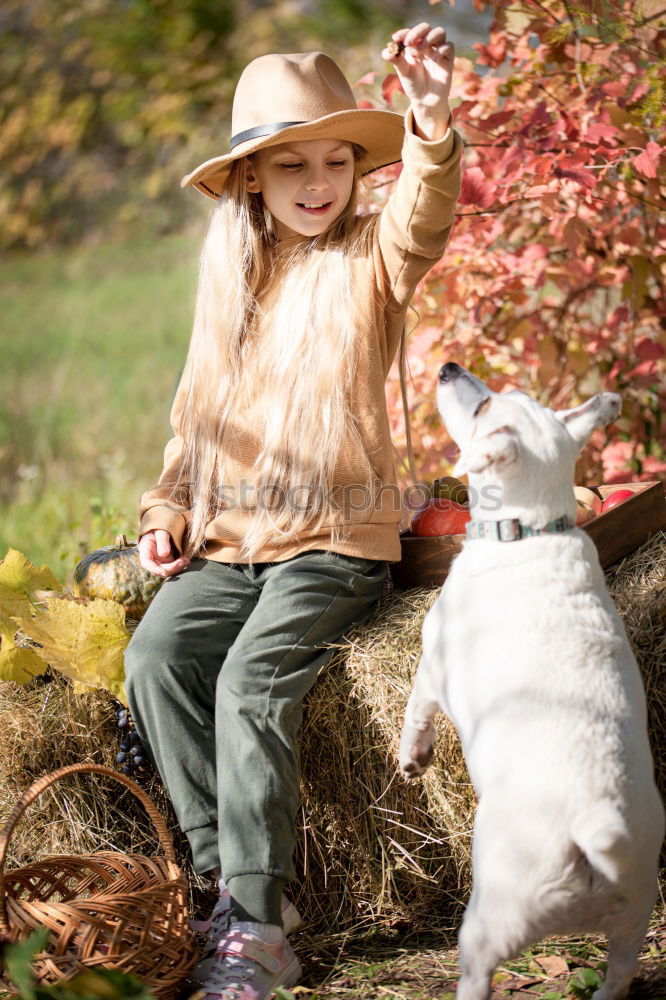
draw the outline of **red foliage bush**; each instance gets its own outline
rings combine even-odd
[[[434,402],[435,379],[442,363],[453,360],[469,368],[497,390],[519,387],[553,408],[570,406],[603,389],[622,393],[622,415],[611,428],[596,432],[579,463],[576,481],[584,483],[655,479],[666,476],[664,367],[666,332],[663,275],[666,252],[664,151],[659,140],[663,124],[665,19],[656,0],[578,0],[575,6],[560,0],[499,0],[487,43],[477,45],[478,59],[457,58],[452,95],[455,123],[465,139],[463,183],[456,224],[445,256],[420,285],[413,303],[419,315],[408,342],[410,417],[418,475],[429,480],[448,471],[457,451],[441,426]],[[404,425],[396,366],[387,385],[394,438],[405,453]],[[386,79],[382,86],[384,107],[395,95]]]

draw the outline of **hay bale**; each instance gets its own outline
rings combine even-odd
[[[299,877],[296,902],[318,925],[342,927],[367,922],[424,922],[438,913],[440,921],[454,921],[466,893],[470,875],[470,835],[475,802],[453,726],[442,716],[437,721],[436,762],[421,781],[408,785],[397,775],[396,764],[402,717],[419,657],[423,618],[438,594],[437,589],[398,591],[382,601],[371,621],[350,635],[350,647],[339,649],[308,699],[302,736],[302,831],[298,854]]]
[[[656,781],[662,797],[666,800],[666,687],[665,683],[666,657],[666,532],[662,532],[608,571],[606,577],[607,586],[623,621],[640,668],[646,692],[650,738],[655,765]]]
[[[470,884],[470,838],[475,803],[455,731],[444,717],[439,716],[435,763],[421,782],[407,784],[397,777],[396,760],[402,717],[419,656],[423,618],[437,597],[438,589],[398,591],[382,600],[370,621],[349,635],[349,644],[339,648],[307,699],[301,740],[302,800],[294,898],[311,930],[360,928],[365,924],[455,927]],[[63,677],[36,681],[26,686],[0,682],[0,815],[7,816],[20,793],[40,775],[70,763],[85,761],[113,765],[119,742],[111,697],[99,691],[76,697]],[[140,804],[117,784],[97,776],[74,776],[45,794],[20,823],[13,837],[8,864],[13,867],[45,855],[112,849],[152,854],[160,850]],[[639,660],[648,696],[651,738],[662,794],[666,781],[666,725],[662,671],[666,656],[666,533],[662,533],[608,572],[607,580]],[[174,837],[178,858],[190,882],[192,913],[202,915],[211,904],[210,884],[192,872],[185,838],[180,834],[166,794],[156,775],[144,782]]]

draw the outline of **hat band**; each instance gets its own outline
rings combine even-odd
[[[285,122],[279,122],[257,126],[239,133],[232,137],[230,141],[230,151],[239,144],[255,138],[273,134],[285,128],[295,125],[306,124],[304,121],[289,121]]]

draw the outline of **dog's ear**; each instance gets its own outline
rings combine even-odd
[[[567,410],[553,411],[556,418],[561,421],[578,446],[582,448],[594,429],[608,424],[618,416],[621,408],[621,397],[614,393],[599,393],[578,406]]]
[[[464,474],[479,474],[493,467],[498,470],[503,470],[518,460],[518,446],[514,432],[508,427],[503,427],[482,438],[471,442],[464,448],[453,470],[453,476]]]

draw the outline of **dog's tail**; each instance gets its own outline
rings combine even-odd
[[[594,807],[574,818],[571,828],[571,838],[584,855],[591,867],[602,875],[612,883],[617,883],[625,871],[631,859],[630,842],[630,835],[626,820],[615,806],[609,802],[601,802]]]

